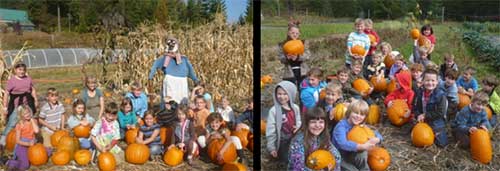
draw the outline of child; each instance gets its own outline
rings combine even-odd
[[[207,92],[205,90],[205,85],[202,81],[200,84],[193,89],[191,96],[191,101],[195,101],[194,98],[199,95],[199,96],[203,96],[203,97],[208,105],[207,104],[207,108],[211,113],[215,111],[212,100],[212,96]]]
[[[233,110],[229,104],[229,101],[227,96],[222,96],[221,101],[221,106],[217,108],[217,112],[221,114],[226,124],[229,128],[233,128],[233,126],[235,123],[235,116]]]
[[[479,92],[474,95],[470,104],[463,108],[458,112],[454,122],[452,122],[453,133],[455,137],[459,143],[463,148],[469,147],[470,140],[469,138],[469,134],[481,128],[487,130],[485,131],[491,130],[491,126],[487,118],[486,112],[484,108],[488,103],[488,95],[483,92]]]
[[[423,66],[427,66],[427,64],[430,60],[428,58],[428,48],[423,46],[418,46],[418,40],[414,40],[413,51],[413,63],[419,63],[425,65]]]
[[[392,64],[388,62],[386,64],[386,61],[394,61],[394,59],[397,55],[401,54],[397,51],[392,51],[392,46],[387,42],[383,42],[380,44],[380,48],[382,53],[382,61],[384,61],[385,67],[385,77],[387,78],[389,74],[389,71],[393,64]]]
[[[45,147],[51,147],[50,137],[53,133],[55,131],[59,129],[63,129],[65,124],[65,117],[64,113],[65,111],[63,104],[59,103],[58,98],[58,93],[55,88],[49,88],[47,92],[47,103],[43,105],[40,111],[39,117],[39,121],[42,126],[41,132],[43,139],[43,143]]]
[[[266,131],[267,149],[270,153],[273,158],[278,158],[281,164],[288,165],[288,154],[290,141],[293,135],[300,128],[301,124],[301,117],[299,107],[294,102],[296,95],[296,91],[297,89],[293,83],[288,81],[281,81],[276,87],[273,93],[274,106],[269,109],[269,114],[267,118]]]
[[[449,53],[445,53],[444,56],[444,62],[440,67],[440,76],[443,80],[444,82],[446,71],[450,69],[458,72],[458,66],[454,61],[454,55]]]
[[[118,111],[118,119],[120,127],[120,138],[123,139],[127,130],[136,128],[136,126],[138,122],[136,118],[136,114],[132,111],[134,111],[135,106],[133,106],[132,100],[127,97],[122,100],[120,107],[120,111]]]
[[[356,80],[359,79],[364,79],[363,72],[362,73],[363,63],[360,61],[353,61],[352,65],[351,66],[351,73],[350,73],[348,82],[351,84]],[[370,88],[369,92],[368,91],[366,95],[365,93],[367,92],[360,92],[353,88],[353,92],[354,91],[358,92],[359,95],[353,95],[354,98],[359,99],[367,97],[368,93],[370,95],[374,88],[372,87],[374,87],[372,83],[368,81]],[[371,104],[371,100],[367,103]]]
[[[435,138],[435,143],[440,147],[445,147],[448,143],[446,129],[445,115],[447,110],[447,102],[446,95],[438,86],[439,82],[438,77],[438,70],[428,69],[423,74],[423,84],[424,89],[416,95],[416,102],[413,108],[413,113],[415,114],[417,121],[421,122],[423,121],[427,122],[434,132]]]
[[[406,101],[407,104],[410,110],[409,109],[405,115],[405,119],[406,118],[410,117],[410,112],[412,108],[414,96],[415,94],[413,90],[411,88],[411,77],[409,73],[407,72],[400,72],[395,75],[396,86],[396,90],[388,94],[384,101],[384,103],[388,109],[393,104],[393,100],[401,99]]]
[[[162,110],[156,114],[157,122],[162,127],[169,127],[174,123],[177,118],[176,113],[177,107],[178,109],[178,104],[173,100],[172,100],[167,97],[166,100],[167,98],[165,105],[165,109]]]
[[[205,132],[206,120],[209,114],[210,114],[206,106],[207,103],[203,96],[199,95],[195,97],[196,109],[192,110],[188,113],[188,117],[193,120],[193,121],[195,128],[197,134],[202,134]]]
[[[351,32],[348,37],[347,40],[347,51],[345,55],[346,61],[345,60],[345,64],[349,69],[353,60],[361,60],[363,64],[364,59],[368,52],[370,47],[370,40],[367,34],[364,33],[365,27],[364,19],[358,18],[355,20],[355,28],[356,32]],[[355,55],[351,52],[351,48],[355,46],[356,45],[358,45],[364,48],[365,52],[365,54],[361,55]]]
[[[222,159],[223,155],[226,151],[230,144],[231,143],[233,143],[236,147],[237,153],[239,158],[238,162],[242,163],[246,163],[246,159],[244,155],[242,146],[240,141],[238,137],[234,136],[230,136],[230,132],[228,128],[227,128],[222,124],[223,122],[222,116],[218,113],[214,112],[209,115],[207,119],[207,126],[205,132],[202,136],[198,137],[198,144],[199,142],[201,148],[205,148],[212,140],[217,139],[223,138],[226,140],[224,145],[223,146],[217,154],[217,159],[220,160]]]
[[[14,156],[12,160],[7,161],[8,170],[26,170],[30,167],[30,163],[28,160],[27,152],[28,154],[28,148],[36,143],[35,134],[39,133],[39,128],[37,122],[33,117],[33,113],[28,105],[23,104],[18,106],[16,110],[18,119],[19,122],[15,125],[16,135],[16,145],[14,151]],[[50,153],[50,149],[48,152]]]
[[[144,114],[148,109],[148,99],[146,95],[143,91],[143,89],[142,85],[138,82],[133,82],[131,85],[131,92],[129,92],[124,96],[127,98],[129,98],[133,107],[132,109],[133,109],[132,113],[137,116],[138,120],[141,118],[143,118]]]
[[[366,58],[365,56],[364,66],[371,65],[373,61],[372,60],[372,56],[377,48],[377,46],[380,41],[380,39],[378,35],[374,29],[373,31],[373,21],[370,19],[365,19],[364,22],[366,28],[364,29],[364,33],[368,35],[370,35],[370,34],[376,38],[375,42],[371,42],[371,39],[370,42],[370,48],[368,52]]]
[[[431,43],[430,47],[427,51],[427,59],[430,60],[431,60],[431,54],[433,51],[436,43],[436,39],[433,33],[433,30],[429,23],[428,25],[424,25],[421,29],[422,36],[426,37]]]
[[[141,126],[137,136],[136,138],[136,142],[140,144],[143,144],[148,145],[150,153],[150,159],[154,159],[155,161],[159,161],[161,157],[160,155],[163,153],[163,144],[161,143],[160,134],[160,125],[156,123],[154,123],[154,115],[152,111],[147,111],[144,115],[143,121],[144,119],[145,124]]]
[[[303,80],[306,76],[309,71],[309,66],[305,63],[310,57],[310,52],[306,43],[305,40],[301,40],[304,45],[304,53],[301,55],[284,54],[283,49],[283,45],[287,42],[291,40],[299,40],[300,32],[299,27],[300,21],[293,20],[289,22],[288,27],[287,38],[282,42],[278,44],[278,57],[281,63],[285,65],[283,69],[283,73],[282,77],[284,81],[285,80],[293,82],[297,87],[301,87],[299,85]]]
[[[445,81],[443,81],[440,85],[440,86],[445,93],[448,101],[448,111],[447,116],[449,117],[453,117],[457,112],[457,107],[459,102],[458,93],[458,89],[456,84],[456,80],[458,76],[458,71],[457,71],[450,69],[446,71],[445,77]],[[446,119],[453,120],[452,118],[448,118]]]
[[[71,130],[75,127],[79,125],[93,127],[95,120],[93,117],[86,113],[86,109],[85,104],[82,99],[78,99],[72,104],[73,114],[69,117],[68,122],[68,126]],[[91,148],[90,138],[80,138],[79,137],[80,147],[84,149],[88,149]]]
[[[422,74],[424,70],[424,66],[423,65],[418,63],[415,63],[410,66],[410,70],[412,77],[412,81],[411,86],[412,84],[412,90],[413,90],[416,95],[422,87],[423,83],[422,78]]]
[[[175,123],[174,135],[171,140],[171,145],[167,148],[169,149],[175,146],[176,146],[186,153],[188,153],[187,157],[189,166],[190,165],[192,165],[193,159],[195,157],[199,154],[198,144],[196,143],[196,139],[197,135],[194,128],[193,122],[189,119],[187,117],[188,108],[185,106],[180,106],[176,111],[178,122]]]
[[[378,131],[374,131],[376,136],[377,137],[370,138],[366,143],[362,144],[358,144],[355,142],[348,140],[347,137],[348,132],[356,125],[363,125],[368,114],[369,108],[368,104],[362,100],[356,100],[351,103],[348,107],[346,114],[346,118],[342,119],[335,127],[332,133],[332,141],[336,148],[339,149],[342,158],[342,162],[340,164],[341,170],[370,170],[367,162],[368,153],[366,152],[382,141],[382,137]]]
[[[395,62],[394,63],[390,69],[389,76],[390,80],[392,80],[394,79],[394,75],[400,71],[401,70],[406,70],[408,69],[405,63],[403,56],[400,54],[394,58]]]
[[[101,118],[104,110],[104,97],[102,91],[98,88],[97,87],[97,80],[95,77],[91,76],[87,76],[85,80],[85,86],[86,86],[81,93],[81,97],[82,99],[85,103],[87,108],[86,111],[93,118]]]
[[[341,102],[342,100],[343,102],[342,93],[342,87],[339,83],[330,82],[325,89],[326,93],[324,100],[320,101],[318,107],[322,108],[324,112],[325,112],[329,115],[329,119],[332,120],[333,120],[332,115],[330,115],[330,112],[335,108],[336,104]],[[331,130],[331,126],[327,129]]]
[[[99,153],[102,152],[110,152],[114,155],[117,165],[123,161],[123,150],[117,145],[120,138],[120,133],[119,124],[117,120],[118,105],[114,101],[106,104],[103,117],[98,119],[91,131],[91,138],[93,145],[97,149]],[[93,155],[93,159],[98,155],[94,149]]]
[[[458,93],[466,94],[467,95],[471,97],[472,97],[474,93],[478,90],[478,83],[476,79],[473,76],[475,73],[476,72],[474,68],[469,66],[468,66],[463,73],[463,75],[458,78],[457,83],[458,89]]]
[[[250,130],[251,133],[253,133],[253,120],[254,122],[253,113],[253,98],[251,97],[246,100],[247,104],[246,110],[237,117],[235,122],[236,124],[236,130],[238,131],[243,128],[246,129]],[[248,124],[244,124],[246,120]]]
[[[328,131],[328,115],[320,108],[316,107],[311,109],[306,112],[305,117],[304,124],[300,130],[293,138],[290,144],[290,150],[289,159],[288,170],[311,170],[306,165],[306,160],[309,155],[315,151],[321,149],[329,151],[335,158],[336,166],[330,165],[328,166],[328,170],[335,170],[340,171],[340,163],[342,163],[341,157],[339,152],[332,143],[330,139],[330,135]]]
[[[385,65],[382,61],[382,53],[378,52],[375,52],[372,58],[372,63],[366,67],[363,73],[364,73],[364,78],[370,81],[371,77],[375,76],[381,79],[385,78],[384,77],[385,69]]]
[[[483,84],[483,91],[488,94],[489,98],[489,106],[492,111],[492,116],[490,120],[490,123],[492,127],[496,126],[497,120],[497,114],[500,114],[500,97],[496,92],[495,90],[496,88],[499,84],[498,78],[497,78],[494,76],[489,76],[482,80]]]
[[[321,69],[317,68],[313,68],[308,72],[308,76],[301,84],[301,86],[300,99],[305,109],[309,109],[317,105],[319,98],[320,91],[325,87],[326,87],[326,82],[322,80],[323,76],[323,72]]]
[[[360,96],[360,93],[352,87],[351,82],[349,82],[349,76],[350,70],[346,67],[341,67],[337,72],[337,79],[335,79],[334,78],[333,83],[338,84],[342,86],[342,92],[343,96],[342,99],[349,101],[355,96]]]

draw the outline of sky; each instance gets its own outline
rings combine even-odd
[[[227,21],[228,23],[232,23],[237,22],[240,16],[241,15],[245,13],[247,2],[249,0],[225,0],[225,2],[227,10]]]

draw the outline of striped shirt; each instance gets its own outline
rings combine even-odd
[[[155,124],[150,127],[148,127],[145,125],[141,126],[140,129],[140,130],[143,134],[143,140],[150,138],[153,134],[154,131],[156,130],[160,131],[160,126],[159,124]],[[160,135],[157,135],[154,140],[149,144],[147,145],[161,145],[161,142]]]
[[[60,128],[62,115],[65,111],[63,104],[62,104],[58,102],[56,105],[52,106],[48,103],[47,103],[44,105],[42,107],[40,111],[39,117],[45,120],[49,125],[54,126],[57,128]],[[42,129],[43,129],[50,133],[53,133],[53,131],[49,129],[50,128],[44,126]]]

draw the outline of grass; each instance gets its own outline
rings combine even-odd
[[[13,33],[0,34],[0,38],[1,46],[2,50],[6,50],[21,49],[25,41],[30,42],[30,48],[34,49],[43,48],[69,48],[94,47],[92,41],[93,37],[92,33],[83,33],[85,34],[70,32],[65,32],[49,34],[44,32],[36,31],[32,32],[23,32],[23,35],[17,35]]]

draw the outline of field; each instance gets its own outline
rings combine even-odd
[[[492,162],[488,165],[484,165],[472,160],[469,150],[459,149],[448,128],[448,136],[450,143],[446,148],[439,148],[435,146],[424,148],[417,148],[412,145],[409,135],[412,130],[408,126],[400,128],[391,125],[385,117],[382,122],[374,127],[383,135],[384,139],[382,146],[388,150],[391,155],[391,164],[388,170],[500,170],[500,141],[498,137],[500,129],[496,128],[492,136],[493,152]],[[301,25],[301,37],[310,43],[309,48],[312,54],[311,59],[306,63],[311,67],[321,67],[327,75],[334,74],[339,66],[343,66],[347,34],[353,30],[353,22],[326,23],[323,19],[318,23],[314,22]],[[462,29],[462,23],[448,22],[444,23],[431,23],[438,42],[432,55],[432,61],[439,65],[443,63],[442,55],[447,52],[455,55],[456,61],[461,71],[466,66],[474,66],[477,70],[476,79],[481,80],[485,76],[493,74],[500,79],[499,70],[491,65],[480,60],[470,46],[462,41],[462,33],[456,30]],[[272,105],[272,99],[273,85],[281,81],[282,66],[277,57],[277,43],[284,40],[286,36],[287,20],[271,18],[263,22],[261,29],[262,48],[261,59],[262,63],[261,68],[261,75],[271,75],[274,81],[261,90],[261,118],[267,118],[267,112]],[[413,43],[408,34],[407,24],[400,21],[375,21],[375,29],[383,41],[389,42],[395,50],[400,51],[407,61],[411,53]],[[262,169],[267,170],[286,169],[282,166],[278,166],[271,158],[265,147],[266,141],[265,137],[261,137]],[[385,109],[381,108],[382,113],[385,113]],[[497,31],[489,34],[499,34]]]

